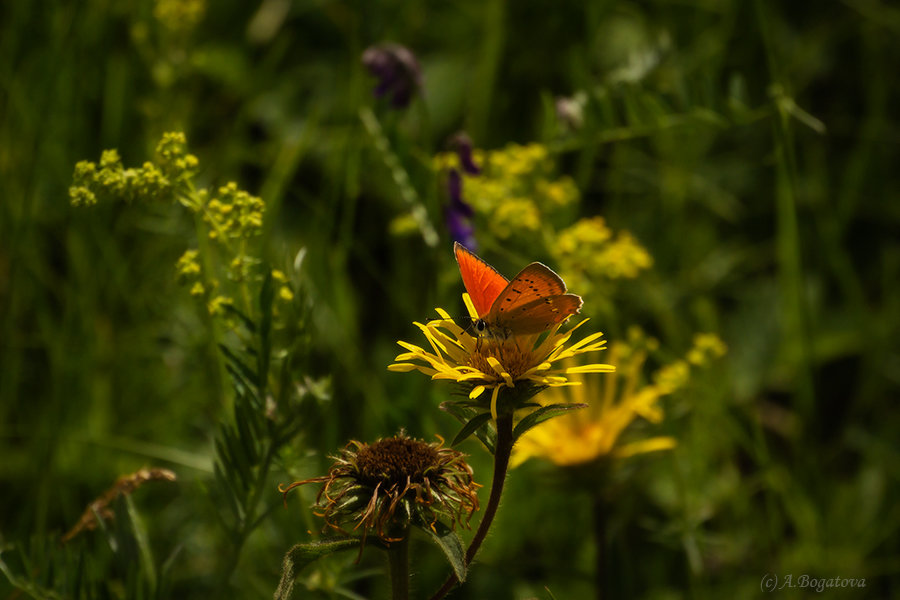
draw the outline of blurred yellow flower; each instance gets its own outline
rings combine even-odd
[[[225,316],[225,309],[226,305],[233,306],[234,303],[232,299],[226,296],[218,295],[210,300],[208,304],[208,310],[210,315],[221,316]]]
[[[727,347],[721,339],[714,334],[708,333],[700,333],[695,335],[694,340],[694,346],[687,356],[687,360],[693,365],[698,366],[706,366],[711,359],[722,357],[727,351]]]
[[[678,360],[663,367],[655,373],[652,384],[640,385],[642,369],[649,350],[656,348],[655,340],[645,338],[635,330],[631,330],[630,343],[616,342],[610,346],[610,361],[616,365],[616,373],[601,380],[584,381],[583,385],[562,390],[549,390],[542,398],[542,403],[572,402],[589,404],[588,408],[558,417],[524,434],[514,448],[511,463],[514,467],[532,457],[543,457],[560,466],[572,466],[607,458],[623,458],[637,454],[674,448],[676,441],[673,437],[662,436],[626,443],[620,443],[620,435],[635,419],[642,418],[658,424],[664,416],[658,400],[686,385],[691,374],[688,361]],[[708,334],[700,340],[705,346],[713,345],[717,337]],[[697,349],[696,344],[689,354]]]
[[[554,160],[545,146],[538,144],[521,145],[511,144],[499,150],[489,151],[473,150],[472,156],[475,163],[481,167],[477,174],[464,169],[457,153],[443,153],[435,157],[433,164],[437,171],[457,170],[462,177],[463,198],[484,221],[485,226],[498,238],[507,239],[514,235],[535,234],[552,221],[555,214],[561,209],[576,203],[579,199],[579,191],[571,177],[556,177]]]
[[[195,27],[203,17],[206,11],[206,0],[156,0],[154,8],[154,16],[163,27],[174,32],[186,32]]]
[[[643,246],[627,231],[620,231],[616,239],[607,244],[605,250],[596,256],[598,270],[603,270],[608,278],[635,278],[643,270],[652,266],[652,258]]]
[[[525,231],[534,232],[539,230],[542,222],[541,215],[536,205],[526,198],[510,198],[503,203],[497,206],[492,219],[492,223],[495,234],[500,238],[506,239],[514,235],[520,235]]]
[[[199,254],[198,250],[190,249],[184,252],[177,262],[176,267],[179,275],[186,278],[190,278],[201,275],[201,268],[198,259]]]
[[[652,266],[652,258],[645,248],[627,231],[621,231],[615,236],[600,216],[582,219],[570,227],[559,232],[553,252],[565,272],[581,272],[588,278],[598,277],[613,278],[634,278],[643,270]]]
[[[431,350],[403,341],[397,343],[408,351],[398,355],[389,370],[399,372],[420,371],[435,380],[448,380],[462,385],[471,400],[484,397],[485,392],[489,392],[491,413],[496,420],[498,412],[498,398],[502,389],[506,389],[522,402],[546,387],[573,385],[568,376],[579,374],[612,372],[615,368],[609,364],[559,365],[563,361],[581,354],[603,350],[607,346],[602,333],[595,333],[567,346],[573,332],[588,320],[584,320],[567,332],[561,332],[559,325],[542,334],[515,336],[501,339],[471,335],[470,330],[457,325],[447,312],[438,308],[441,319],[424,324],[414,323],[424,333]],[[464,293],[463,298],[472,319],[477,319],[478,315],[468,295]]]
[[[569,177],[562,177],[555,181],[539,180],[536,185],[538,203],[546,210],[552,210],[564,207],[576,202],[579,198],[579,192],[573,180]]]
[[[661,422],[664,413],[657,403],[661,397],[672,392],[672,388],[655,384],[638,387],[641,371],[647,356],[646,348],[635,348],[623,342],[615,342],[610,347],[610,361],[616,365],[616,373],[600,380],[583,380],[583,385],[561,390],[549,390],[542,398],[542,403],[574,402],[588,404],[588,408],[558,417],[524,434],[513,449],[511,464],[515,467],[532,457],[545,458],[560,466],[572,466],[604,458],[619,458],[675,447],[675,439],[670,437],[657,437],[624,444],[618,443],[620,435],[639,416],[653,423]]]

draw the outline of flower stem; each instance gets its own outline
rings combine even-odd
[[[387,551],[388,555],[392,594],[392,600],[408,600],[409,596],[409,541],[410,535],[409,528],[403,532],[400,541],[391,542]]]
[[[595,598],[598,600],[608,597],[606,590],[606,558],[607,550],[606,545],[608,506],[600,492],[595,492],[592,505],[594,535],[594,539],[596,551],[594,581],[595,579]]]
[[[498,509],[508,468],[513,442],[513,419],[512,414],[500,414],[496,420],[497,434],[494,457],[494,469],[490,496],[478,528],[467,550],[465,559],[467,567],[472,562],[486,536]],[[455,574],[451,574],[437,592],[432,596],[431,600],[438,600],[444,597],[458,581]]]

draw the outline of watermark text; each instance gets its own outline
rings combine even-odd
[[[772,573],[767,573],[760,579],[760,589],[764,592],[773,592],[786,589],[801,588],[820,593],[834,588],[866,588],[866,580],[862,578],[830,577],[815,577],[805,574],[797,576],[791,574],[779,575]]]

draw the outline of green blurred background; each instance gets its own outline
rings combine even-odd
[[[613,229],[628,229],[655,258],[649,273],[604,294],[612,306],[590,323],[614,341],[636,324],[661,341],[659,362],[685,352],[695,331],[716,331],[729,346],[728,356],[665,404],[668,419],[648,432],[676,436],[678,448],[630,461],[608,511],[606,591],[611,598],[758,598],[763,575],[866,578],[866,590],[824,590],[829,597],[889,598],[900,590],[900,414],[896,409],[900,387],[900,78],[900,8],[880,1],[792,2],[722,0],[562,3],[491,1],[421,2],[262,1],[42,2],[0,5],[0,543],[9,574],[51,586],[79,571],[99,581],[119,578],[99,535],[65,554],[54,542],[118,476],[148,465],[173,469],[178,483],[150,485],[133,494],[155,562],[168,581],[161,597],[270,597],[280,577],[282,555],[320,527],[294,504],[284,511],[275,484],[322,473],[330,455],[352,438],[370,441],[404,428],[415,437],[453,436],[459,425],[437,408],[449,392],[421,377],[387,372],[399,338],[419,343],[412,321],[429,318],[435,305],[459,311],[461,289],[442,215],[443,189],[429,165],[456,131],[466,130],[480,149],[541,142],[581,192],[577,216],[602,215]],[[282,455],[270,477],[269,518],[248,540],[236,570],[222,583],[223,536],[212,514],[213,437],[229,413],[230,395],[208,320],[175,276],[174,264],[194,236],[194,224],[180,205],[111,203],[89,210],[71,208],[67,193],[75,163],[116,147],[128,166],[146,161],[163,131],[184,130],[201,163],[201,185],[235,182],[266,201],[265,255],[273,265],[287,267],[302,247],[307,346],[297,378],[331,381],[314,421]],[[548,463],[533,460],[512,472],[498,520],[459,598],[586,598],[595,595],[589,502]],[[396,111],[371,96],[375,82],[359,61],[364,48],[387,40],[402,43],[417,53],[425,88],[408,109]],[[367,551],[360,565],[340,554],[305,572],[295,597],[387,597],[380,555]],[[399,234],[391,224],[410,211],[387,161],[359,116],[371,109],[440,240],[432,246],[418,232]],[[475,217],[481,255],[508,275],[536,257],[525,244],[495,239]],[[414,566],[414,597],[427,597],[447,571],[438,552],[421,539]],[[555,97],[585,97],[582,125],[564,133],[553,111]],[[489,483],[490,457],[467,441],[478,481]],[[2,577],[0,597],[23,597],[8,577]],[[815,597],[811,590],[792,589],[775,596]],[[114,584],[96,597],[117,597]]]

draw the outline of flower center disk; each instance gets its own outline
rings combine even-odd
[[[408,438],[395,437],[382,440],[360,448],[357,454],[356,460],[360,480],[369,485],[375,486],[380,482],[384,488],[394,485],[404,485],[409,481],[413,483],[422,483],[427,473],[438,466],[438,451],[429,444]]]
[[[485,341],[469,358],[469,365],[483,373],[493,374],[495,372],[488,361],[488,357],[494,357],[514,381],[534,366],[534,357],[530,352],[524,351],[515,341],[505,340],[501,342]]]

